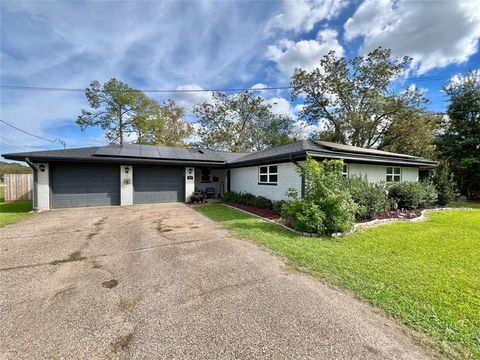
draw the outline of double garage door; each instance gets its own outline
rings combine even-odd
[[[96,164],[51,164],[51,208],[66,208],[95,206],[120,205],[120,165]],[[133,166],[133,175],[134,203],[139,204],[184,201],[184,181],[183,168],[173,167]]]

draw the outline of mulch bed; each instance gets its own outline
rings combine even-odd
[[[419,208],[411,210],[403,209],[387,211],[376,215],[373,219],[363,220],[358,223],[364,223],[369,222],[373,220],[394,219],[413,219],[421,216],[422,211],[428,209],[433,209],[436,207],[429,207],[425,208]],[[226,203],[231,206],[251,213],[290,227],[288,223],[277,213],[270,209],[258,208],[253,206],[232,202]]]
[[[277,213],[272,210],[269,209],[259,208],[252,206],[238,203],[234,202],[228,202],[227,204],[233,207],[243,210],[268,219],[271,220],[277,221],[281,220],[281,216]]]

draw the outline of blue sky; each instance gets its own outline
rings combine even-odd
[[[379,46],[392,48],[396,55],[408,55],[414,58],[407,81],[395,84],[398,89],[413,84],[424,89],[432,102],[430,109],[443,112],[446,102],[440,88],[455,74],[480,68],[479,40],[480,36],[480,0],[451,1],[363,0],[358,1],[332,0],[314,1],[293,1],[65,1],[61,2],[41,1],[1,1],[1,54],[0,73],[2,85],[84,88],[94,79],[104,82],[114,77],[140,89],[238,88],[287,86],[294,67],[314,68],[322,56],[332,49],[347,57],[352,57]],[[81,109],[88,106],[83,93],[1,89],[1,118],[23,129],[49,139],[61,138],[71,147],[106,144],[101,129],[92,129],[82,132],[74,122]],[[31,151],[60,147],[1,125],[0,152]],[[261,92],[276,111],[296,116],[299,107],[291,103],[289,91]],[[189,110],[194,103],[209,100],[210,94],[206,92],[182,94],[148,94],[157,99],[174,98]],[[314,125],[302,131],[314,130]]]

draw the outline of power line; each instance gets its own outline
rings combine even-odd
[[[253,91],[285,90],[291,89],[291,86],[283,86],[281,87],[270,87],[248,88],[240,88],[206,89],[134,89],[126,90],[134,92],[139,91],[149,93],[184,93],[207,92],[230,92]],[[86,90],[83,88],[69,88],[53,87],[31,86],[0,85],[0,87],[5,89],[20,90],[50,91],[60,91],[79,92],[83,92]]]
[[[288,86],[267,87],[249,88],[219,88],[197,89],[192,88],[188,89],[131,89],[126,91],[139,91],[147,93],[187,93],[210,92],[232,92],[255,91],[287,90],[292,89],[292,86],[288,85]],[[78,92],[84,92],[86,88],[71,88],[55,87],[33,86],[2,85],[1,85],[0,88],[14,90],[46,91],[57,92],[55,91]],[[417,81],[430,81],[450,79],[452,75],[440,75],[436,76],[431,76],[415,77],[404,79],[396,79],[393,81],[402,81],[406,82]]]
[[[24,151],[26,151],[26,149],[22,147],[17,146],[10,142],[6,139],[4,137],[0,136],[2,146],[5,146],[14,149]]]
[[[57,138],[54,140],[49,139],[36,135],[24,130],[19,128],[14,125],[9,123],[2,119],[0,119],[0,123],[1,122],[19,131],[36,138],[53,143],[57,143],[57,142],[63,145],[65,149],[66,145],[66,142],[62,140]]]

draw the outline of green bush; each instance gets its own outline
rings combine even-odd
[[[391,208],[391,200],[390,200],[384,183],[369,183],[366,178],[354,177],[346,181],[347,188],[351,195],[353,200],[358,206],[356,217],[357,220],[369,220],[373,218],[378,214],[388,210]]]
[[[203,202],[204,198],[204,196],[202,195],[191,195],[190,197],[190,201],[195,203],[196,202]]]
[[[224,201],[229,202],[238,202],[239,196],[239,194],[235,192],[231,191],[230,192],[226,192],[224,195]]]
[[[426,182],[406,182],[402,183],[397,183],[389,185],[389,197],[398,204],[398,208],[413,209],[434,205],[437,200],[437,192],[433,184]]]
[[[285,200],[282,200],[278,201],[274,201],[272,206],[272,210],[277,213],[280,214],[281,214],[283,204],[285,203]]]
[[[255,199],[255,195],[248,193],[241,193],[238,198],[238,202],[242,204],[253,206],[254,204]]]
[[[456,183],[454,178],[454,174],[450,170],[448,163],[442,163],[434,170],[430,176],[430,179],[437,191],[438,195],[437,203],[443,206],[447,204],[455,199]]]
[[[316,233],[330,235],[337,232],[346,232],[353,228],[357,206],[353,200],[350,193],[346,188],[342,173],[343,167],[343,161],[334,160],[326,161],[319,163],[310,156],[307,156],[307,162],[299,166],[298,172],[304,178],[305,184],[305,198],[298,201],[291,191],[290,196],[295,198],[281,208],[285,208],[284,216],[289,216],[289,220],[294,227],[301,228],[314,228]],[[311,223],[316,219],[322,222],[315,226]],[[300,212],[295,215],[294,212]],[[303,225],[300,222],[305,221]]]
[[[304,199],[296,200],[287,201],[282,204],[281,215],[290,225],[294,229],[298,231],[304,232],[321,234],[325,232],[324,222],[325,218],[325,213],[320,209],[319,205],[310,202]]]
[[[253,201],[253,206],[255,206],[259,208],[272,209],[273,205],[272,201],[269,199],[262,196],[257,196]]]

